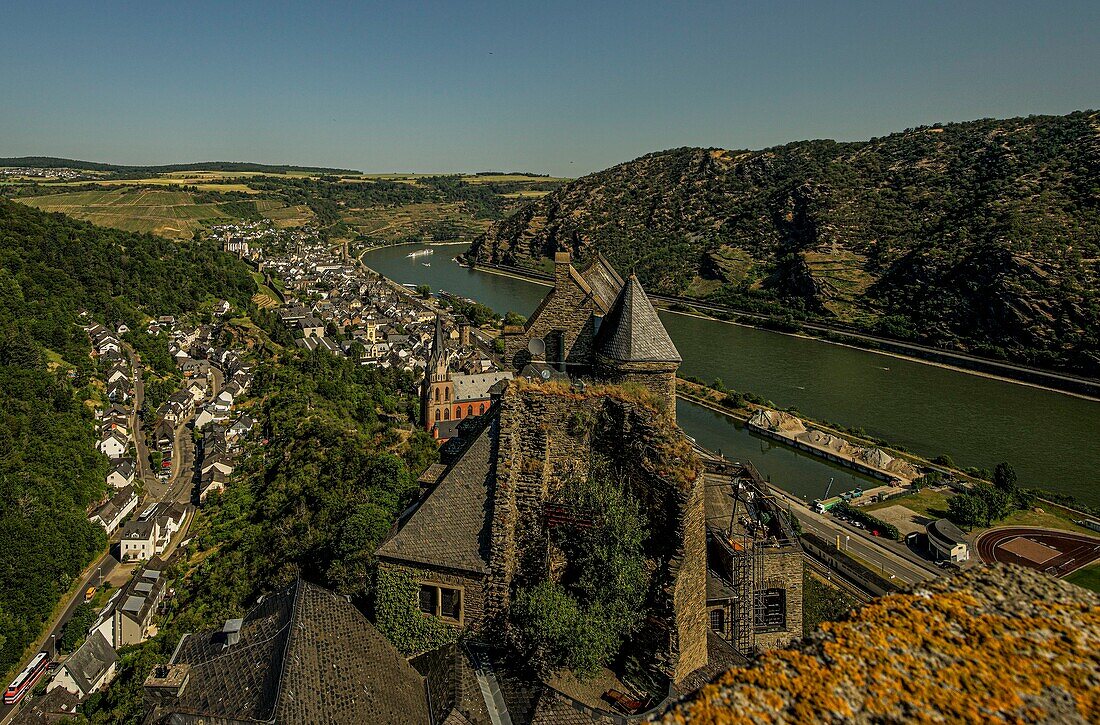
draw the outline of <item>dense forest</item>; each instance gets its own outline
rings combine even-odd
[[[600,251],[621,270],[635,270],[651,291],[703,299],[737,308],[840,321],[881,334],[1035,364],[1100,374],[1100,129],[1095,111],[1067,115],[979,121],[923,127],[864,142],[804,141],[759,151],[685,148],[656,153],[577,180],[523,207],[479,237],[469,255],[472,260],[538,268],[561,246],[583,260]]]
[[[259,364],[247,407],[259,425],[229,488],[205,503],[193,524],[191,553],[170,572],[177,595],[157,637],[121,652],[120,675],[105,692],[90,697],[84,711],[94,723],[141,722],[141,683],[154,663],[166,660],[182,634],[221,624],[228,617],[241,615],[262,594],[286,585],[298,575],[352,597],[359,606],[369,609],[374,589],[373,551],[388,533],[398,514],[416,497],[416,476],[439,456],[436,444],[424,431],[410,432],[417,415],[416,382],[410,373],[359,366],[321,351],[306,352],[289,349]]]
[[[177,245],[157,237],[102,228],[0,199],[0,598],[0,673],[17,662],[25,647],[35,639],[51,610],[79,573],[106,546],[102,529],[88,522],[84,508],[105,494],[106,461],[95,449],[94,421],[89,401],[98,397],[93,378],[95,368],[81,323],[91,321],[138,326],[145,314],[185,314],[213,297],[227,298],[245,307],[255,285],[242,264],[204,244]]]

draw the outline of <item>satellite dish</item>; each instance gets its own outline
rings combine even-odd
[[[533,338],[529,340],[527,348],[532,355],[537,358],[544,356],[545,352],[545,343],[543,339],[539,338]]]
[[[551,376],[551,374],[549,370],[544,369],[540,372],[540,376],[545,380],[549,380]]]

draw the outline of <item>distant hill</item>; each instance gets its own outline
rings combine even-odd
[[[242,162],[205,162],[182,164],[139,166],[118,165],[52,157],[9,157],[0,159],[0,167],[8,166],[12,167],[67,168],[80,170],[125,173],[147,173],[151,174],[201,170],[276,173],[298,172],[320,174],[357,174],[362,173],[355,170],[320,167],[306,167],[287,165],[272,165]]]
[[[582,259],[600,251],[622,270],[635,270],[650,290],[797,316],[831,317],[891,336],[945,345],[1044,366],[1066,367],[1100,375],[1100,116],[1094,111],[1066,115],[978,121],[917,128],[864,142],[804,141],[759,151],[683,148],[651,154],[582,178],[524,206],[479,237],[468,255],[473,260],[539,268],[560,244]]]

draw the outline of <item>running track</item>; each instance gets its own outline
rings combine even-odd
[[[987,563],[1001,562],[1017,564],[1042,571],[1057,576],[1064,576],[1100,558],[1100,538],[1077,533],[1026,527],[1006,527],[991,530],[980,535],[975,543],[975,547],[981,560]],[[1002,545],[1019,536],[1058,550],[1061,554],[1039,565],[1003,549]]]

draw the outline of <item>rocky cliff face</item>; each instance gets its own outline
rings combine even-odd
[[[978,569],[920,586],[907,593],[884,597],[853,613],[847,621],[827,624],[799,648],[767,652],[752,667],[731,670],[665,714],[665,724],[816,722],[874,723],[891,722],[1020,722],[1093,723],[1100,707],[1100,597],[1079,587],[1019,567],[997,566]]]
[[[652,154],[576,180],[497,223],[477,241],[468,256],[477,261],[536,267],[560,247],[583,259],[599,250],[621,271],[636,270],[650,291],[696,297],[737,306],[837,318],[896,336],[1014,357],[1026,362],[1100,370],[1100,113],[1080,112],[1066,116],[988,120],[919,128],[865,142],[804,141],[761,151],[684,148]]]

